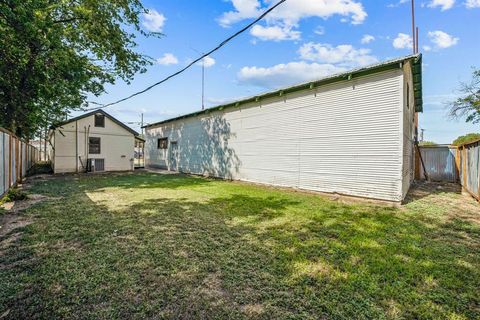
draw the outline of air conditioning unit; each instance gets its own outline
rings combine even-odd
[[[92,158],[87,160],[87,172],[100,172],[105,171],[105,159],[92,159]]]

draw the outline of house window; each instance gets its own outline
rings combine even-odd
[[[406,87],[407,91],[406,98],[406,103],[407,109],[409,108],[410,104],[410,88],[408,83],[407,85],[407,89]]]
[[[159,138],[157,141],[157,149],[167,149],[168,147],[168,138]]]
[[[102,114],[96,114],[95,117],[95,127],[105,127],[105,116]]]
[[[101,152],[101,138],[95,137],[90,137],[89,140],[89,153],[92,154],[100,154]]]

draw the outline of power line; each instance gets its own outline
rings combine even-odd
[[[161,80],[157,82],[142,90],[132,94],[131,95],[111,103],[101,105],[101,107],[88,109],[86,110],[102,109],[122,102],[130,99],[136,96],[144,93],[163,83],[180,74],[184,72],[191,67],[206,57],[210,55],[224,46],[229,42],[241,34],[249,29],[282,4],[288,0],[281,0],[273,6],[268,9],[261,15],[249,24],[234,34],[223,41],[217,46],[213,49],[209,51],[190,63],[185,67]]]

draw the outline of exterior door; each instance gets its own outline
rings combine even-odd
[[[171,142],[170,145],[170,171],[178,171],[178,146],[176,142]]]

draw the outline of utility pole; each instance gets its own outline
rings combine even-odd
[[[127,122],[127,124],[134,125],[136,125],[134,126],[140,125],[141,129],[141,133],[143,137],[144,131],[144,130],[143,126],[145,125],[144,120],[144,115],[145,114],[141,113],[141,121],[139,122]]]
[[[205,70],[205,58],[203,58],[202,61],[202,110],[206,109],[205,108]],[[202,55],[205,55],[205,53],[199,51],[192,47],[189,48]]]
[[[418,55],[419,49],[419,29],[420,28],[416,27],[416,39],[415,37],[416,43],[416,52]]]
[[[205,89],[205,59],[206,58],[202,59],[202,109],[203,111],[205,107],[204,103]]]
[[[412,19],[412,40],[413,50],[413,54],[416,54],[417,52],[416,43],[416,37],[415,18],[415,0],[413,0],[411,1]]]
[[[420,141],[423,142],[424,140],[424,132],[427,130],[425,129],[421,129]]]

